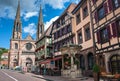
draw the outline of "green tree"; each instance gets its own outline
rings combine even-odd
[[[8,49],[2,48],[0,48],[0,62],[2,60],[1,57],[3,53],[7,53],[8,51]]]

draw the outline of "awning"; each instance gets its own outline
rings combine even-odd
[[[51,62],[51,59],[46,59],[48,60],[41,61],[40,64],[46,64]]]
[[[61,57],[63,56],[58,56],[60,57],[56,57],[51,60],[53,61],[58,60],[63,58]]]

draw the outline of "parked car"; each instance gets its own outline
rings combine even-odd
[[[15,70],[20,71],[23,69],[19,66],[17,66],[16,65]]]

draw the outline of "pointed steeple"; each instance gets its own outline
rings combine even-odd
[[[39,23],[43,24],[41,23],[43,23],[43,18],[42,11],[42,7],[40,3],[40,10],[39,19]]]
[[[16,20],[20,20],[20,0],[18,0],[18,4],[16,16]]]
[[[39,39],[44,32],[44,25],[42,12],[42,7],[40,3],[40,9],[38,22],[37,31],[37,41]]]
[[[18,0],[18,5],[15,19],[14,23],[13,32],[12,39],[21,39],[22,37],[22,30],[21,26],[20,13],[20,0]]]

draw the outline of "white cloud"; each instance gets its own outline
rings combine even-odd
[[[26,20],[27,20],[32,17],[34,16],[38,16],[38,12],[29,12],[25,14],[23,15],[25,15],[24,18]]]
[[[25,33],[29,33],[32,37],[36,32],[36,25],[33,23],[32,23],[27,26],[23,28],[25,29],[23,29]]]
[[[51,6],[53,7],[51,8],[57,9],[61,9],[65,7],[64,5],[65,3],[71,1],[69,0],[44,0],[44,2],[42,3],[47,4]]]
[[[0,3],[0,12],[3,12],[1,13],[0,13],[0,17],[5,18],[7,18],[14,19],[16,14],[18,0],[1,0]],[[34,3],[38,0],[21,0],[20,6],[21,4],[20,8],[21,7],[20,13],[21,11],[21,16],[27,16],[25,14],[29,12],[38,12],[39,8],[40,7],[36,7],[38,6]]]
[[[45,25],[45,30],[57,19],[58,19],[59,16],[55,16],[55,17],[51,19],[51,20],[46,22]]]
[[[0,13],[0,17],[14,19],[14,18],[16,14],[17,4],[18,6],[17,2],[18,4],[18,0],[1,0],[0,3],[0,12],[3,12],[1,13]],[[34,14],[37,12],[39,12],[40,6],[39,8],[41,0],[20,0],[21,4],[20,3],[21,7],[21,11],[20,9],[21,15],[24,19],[25,18],[29,18],[29,16],[27,17],[28,13],[33,12],[34,12]],[[43,4],[43,6],[49,5],[50,6],[54,9],[61,9],[65,8],[65,3],[69,2],[73,2],[77,3],[80,1],[78,0],[42,0]],[[45,8],[44,6],[43,8]]]

